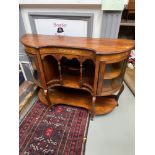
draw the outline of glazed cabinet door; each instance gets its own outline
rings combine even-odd
[[[97,94],[102,96],[107,95],[111,95],[116,92],[121,88],[123,80],[125,70],[126,66],[127,59],[113,63],[109,63],[107,64],[106,62],[102,61],[100,61],[99,68],[98,86],[97,90]]]

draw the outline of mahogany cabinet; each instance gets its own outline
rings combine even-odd
[[[130,40],[120,39],[106,39],[74,37],[55,36],[31,34],[27,34],[22,37],[21,40],[32,65],[32,69],[33,73],[34,81],[40,88],[38,95],[41,102],[45,104],[51,105],[60,104],[65,104],[87,108],[90,112],[93,119],[94,114],[98,115],[105,114],[111,112],[118,104],[118,98],[123,89],[123,79],[129,54],[134,47],[134,41]]]

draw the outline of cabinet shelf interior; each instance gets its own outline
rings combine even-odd
[[[122,80],[122,75],[120,74],[121,75],[117,77],[112,79],[104,79],[103,81],[103,85],[102,92],[112,91],[110,90],[114,89],[118,88],[121,84],[123,79]]]
[[[91,111],[92,109],[92,98],[91,94],[86,91],[77,89],[70,88],[66,88],[59,86],[61,87],[56,87],[50,90],[49,95],[51,101],[54,105],[59,104],[67,104],[72,106],[81,107],[88,109]],[[117,101],[113,98],[109,97],[97,97],[96,101],[95,110],[96,115],[100,115],[108,113],[113,110],[113,108],[117,105]],[[45,98],[42,96],[44,96],[42,91],[40,89],[39,94],[39,95],[42,101],[47,104],[47,102]]]
[[[121,74],[122,70],[123,61],[120,62],[108,64],[106,64],[105,69],[104,79],[112,79],[117,77]]]
[[[48,82],[52,80],[53,79],[59,79],[59,76],[58,63],[57,61],[53,56],[49,55],[45,57],[43,61],[43,66],[45,74],[46,80]]]
[[[83,84],[86,84],[92,87],[93,87],[94,82],[95,66],[93,61],[88,59],[83,62],[81,68],[80,67],[80,62],[76,58],[70,59],[65,58],[67,57],[62,57],[60,61],[61,72],[62,82],[64,86],[79,88],[80,86],[80,79]],[[49,55],[43,59],[43,66],[47,83],[49,84],[53,81],[57,79],[57,81],[60,80],[60,73],[59,69],[58,62],[53,56]]]

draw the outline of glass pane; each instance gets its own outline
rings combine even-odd
[[[37,69],[35,60],[35,56],[30,56],[29,54],[29,59],[31,63],[31,67],[30,65],[32,73],[32,74],[35,81],[39,82],[39,75]]]
[[[122,72],[124,61],[122,61],[120,62],[108,64],[106,64],[105,70],[104,79],[112,79],[118,77]]]
[[[120,87],[122,83],[123,79],[122,77],[122,73],[119,77],[112,79],[103,80],[103,87],[102,91],[104,92],[108,91],[112,91],[112,90]]]
[[[125,64],[126,66],[126,60],[124,60],[119,62],[108,64],[107,63],[105,69],[104,78],[102,84],[102,92],[104,92],[111,91],[120,87],[123,81],[124,71],[126,67]]]

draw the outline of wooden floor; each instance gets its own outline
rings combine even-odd
[[[22,112],[26,107],[29,103],[30,99],[32,99],[36,91],[37,87],[35,84],[30,81],[25,81],[20,85],[19,90],[19,113],[23,113]]]

